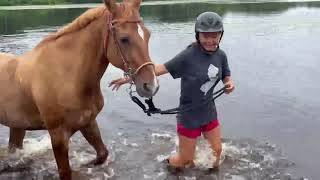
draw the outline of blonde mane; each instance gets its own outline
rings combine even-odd
[[[88,25],[93,21],[97,19],[103,15],[107,8],[103,5],[92,9],[90,9],[85,12],[76,19],[69,24],[65,26],[60,29],[55,33],[48,36],[41,41],[37,47],[49,41],[55,40],[62,36],[78,31],[84,28]]]

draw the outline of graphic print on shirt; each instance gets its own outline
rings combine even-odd
[[[205,93],[204,95],[208,94],[207,93],[214,85],[218,78],[218,74],[219,70],[218,68],[211,64],[210,63],[208,70],[208,76],[210,80],[206,82],[201,86],[200,90]]]

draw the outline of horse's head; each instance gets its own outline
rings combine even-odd
[[[103,0],[110,13],[109,24],[109,29],[108,36],[105,43],[108,58],[110,63],[124,71],[127,76],[131,77],[136,87],[138,94],[143,97],[151,97],[156,94],[159,88],[158,82],[156,78],[154,66],[150,59],[148,49],[148,44],[150,36],[150,33],[143,24],[139,12],[141,0],[124,0],[122,4],[117,4],[115,0]]]

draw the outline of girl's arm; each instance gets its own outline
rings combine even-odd
[[[235,87],[232,79],[231,76],[227,76],[225,77],[224,77],[223,81],[224,85],[226,88],[226,94],[228,94],[232,92],[233,90],[234,92]]]
[[[127,83],[131,81],[131,79],[130,78],[122,77],[124,78],[119,78],[114,80],[109,83],[109,87],[113,86],[112,89],[113,90],[118,90],[122,85]],[[158,76],[168,73],[168,71],[164,65],[165,64],[155,64],[155,75]]]

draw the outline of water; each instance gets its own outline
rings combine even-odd
[[[317,82],[320,53],[318,49],[320,28],[319,18],[320,14],[320,2],[308,2],[237,3],[199,3],[165,4],[157,3],[144,6],[141,10],[145,23],[152,32],[150,43],[150,54],[155,63],[162,63],[171,58],[194,40],[193,25],[195,17],[201,12],[208,10],[216,11],[223,16],[226,30],[221,47],[227,52],[237,90],[231,96],[223,96],[217,100],[217,104],[224,140],[223,164],[220,173],[209,173],[205,169],[213,158],[205,141],[201,139],[198,145],[197,168],[185,171],[176,177],[169,173],[160,161],[176,150],[175,117],[158,115],[150,117],[145,116],[135,104],[131,103],[125,88],[121,88],[118,92],[113,92],[106,85],[113,79],[121,76],[121,72],[113,67],[108,69],[102,81],[102,86],[106,104],[98,119],[103,138],[111,153],[107,163],[92,169],[80,166],[93,158],[95,153],[80,135],[76,134],[71,143],[70,155],[72,167],[83,174],[83,179],[188,179],[296,179],[304,177],[315,180],[320,178],[318,171],[320,147],[318,141],[320,124],[319,119],[320,98],[318,96],[320,86]],[[5,10],[0,10],[0,51],[20,54],[31,49],[48,33],[54,31],[83,12],[84,8],[73,9]],[[45,131],[28,133],[25,143],[26,149],[14,155],[7,155],[5,152],[9,130],[1,125],[0,130],[0,179],[15,177],[15,179],[28,179],[44,177],[54,179],[58,178],[49,139]],[[175,107],[178,103],[179,91],[179,82],[166,75],[159,78],[161,86],[160,90],[154,100],[157,105],[164,109]]]

